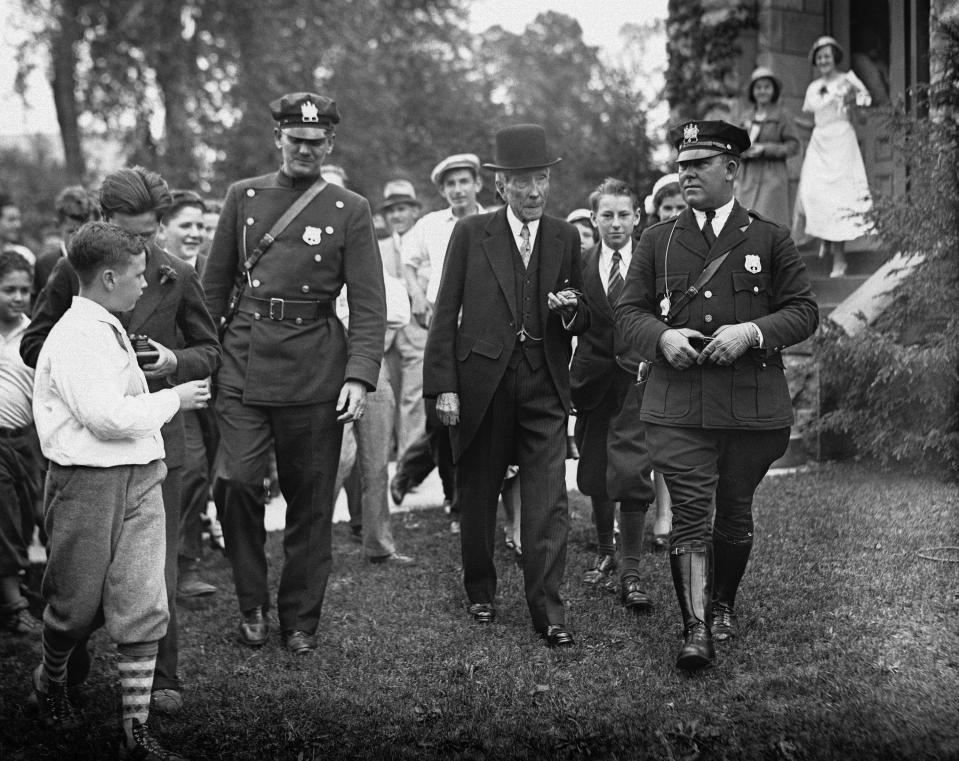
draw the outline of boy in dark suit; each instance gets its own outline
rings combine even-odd
[[[616,499],[620,502],[621,545],[623,560],[619,575],[622,601],[626,607],[637,611],[650,609],[652,602],[640,583],[639,563],[647,508],[654,495],[650,480],[650,464],[645,448],[645,433],[635,410],[642,391],[635,388],[640,357],[628,350],[616,351],[614,312],[632,257],[632,232],[639,218],[635,193],[623,182],[609,177],[590,196],[593,222],[602,239],[584,255],[583,291],[592,308],[590,327],[579,339],[570,369],[571,398],[577,411],[575,437],[581,455],[576,477],[579,490],[591,497],[597,540],[597,558],[584,576],[584,583],[595,584],[607,581],[617,567],[614,543],[614,522]],[[611,444],[618,446],[611,461],[607,454]],[[628,398],[632,402],[620,417]],[[613,423],[623,417],[613,431]]]

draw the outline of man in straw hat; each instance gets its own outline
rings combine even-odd
[[[540,125],[524,124],[501,129],[496,135],[496,162],[484,166],[495,171],[497,189],[508,205],[498,211],[462,219],[453,230],[426,349],[424,372],[424,395],[435,400],[440,422],[450,427],[461,512],[461,547],[470,614],[477,623],[491,623],[495,614],[496,571],[493,560],[498,495],[509,464],[519,464],[521,474],[523,568],[526,596],[534,627],[550,647],[572,646],[559,589],[565,566],[568,520],[565,480],[566,424],[570,403],[568,368],[572,337],[588,327],[588,309],[581,297],[580,235],[568,222],[543,214],[550,190],[550,168],[561,160],[548,157],[545,130]]]

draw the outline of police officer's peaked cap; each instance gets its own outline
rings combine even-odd
[[[307,92],[287,93],[270,103],[270,110],[278,128],[293,137],[304,139],[321,139],[327,136],[329,128],[341,120],[335,101],[325,96]]]
[[[697,160],[725,153],[737,156],[749,148],[751,142],[748,133],[741,128],[721,120],[710,121],[689,121],[669,127],[668,140],[678,151],[677,161]]]

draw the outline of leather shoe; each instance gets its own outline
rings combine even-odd
[[[730,640],[738,635],[737,619],[732,607],[722,603],[714,602],[712,608],[713,619],[711,628],[713,639],[720,642],[725,642]]]
[[[376,564],[390,563],[392,564],[407,565],[415,563],[415,561],[412,557],[395,552],[388,555],[370,557],[369,562]]]
[[[642,586],[638,578],[631,576],[623,580],[621,591],[621,600],[624,607],[635,612],[642,613],[647,613],[651,612],[653,605],[652,599],[642,588]]]
[[[293,654],[299,656],[311,655],[317,648],[316,636],[312,635],[300,630],[296,630],[289,633],[284,636],[284,646]]]
[[[264,616],[262,608],[258,608],[245,612],[239,625],[240,639],[242,643],[252,647],[258,647],[263,645],[266,641],[269,630],[269,625]]]
[[[401,504],[406,494],[409,490],[408,480],[404,474],[396,473],[391,480],[389,486],[391,496],[394,503],[398,506]]]
[[[559,625],[550,625],[545,630],[541,631],[541,635],[548,647],[552,648],[573,646],[575,643],[572,637],[564,627]]]
[[[492,623],[495,618],[495,611],[491,603],[475,603],[468,606],[468,612],[475,622],[483,624],[487,624]]]
[[[709,630],[704,623],[698,622],[685,631],[684,637],[684,643],[677,660],[677,667],[684,670],[694,670],[713,665],[715,657],[715,653]]]
[[[600,554],[596,558],[591,568],[583,574],[583,583],[595,585],[606,579],[616,568],[616,561],[614,556],[607,554]]]
[[[180,575],[177,588],[177,594],[178,598],[189,598],[202,597],[212,595],[217,592],[217,588],[213,585],[201,580],[195,571],[187,571]]]

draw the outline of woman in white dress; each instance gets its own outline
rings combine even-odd
[[[800,176],[798,202],[805,217],[805,233],[821,240],[820,257],[830,252],[834,258],[830,277],[842,277],[847,270],[844,243],[868,233],[870,226],[865,216],[872,207],[863,161],[849,114],[852,105],[867,106],[871,101],[868,91],[854,73],[837,70],[837,64],[843,59],[843,49],[833,37],[823,36],[814,42],[810,52],[810,60],[821,75],[807,87],[802,111],[813,115],[814,122],[797,118],[797,124],[813,128]]]

